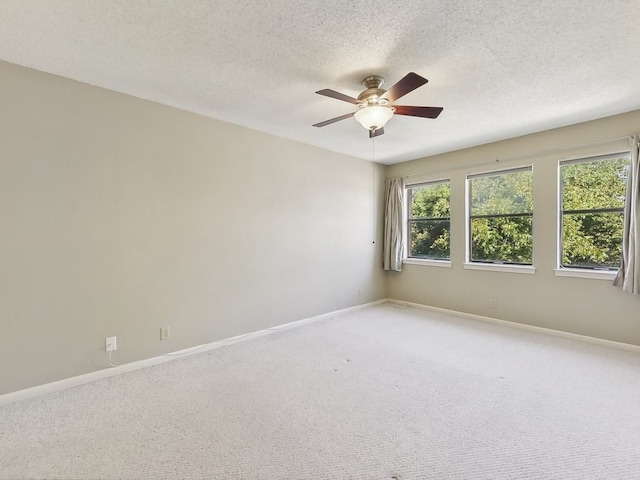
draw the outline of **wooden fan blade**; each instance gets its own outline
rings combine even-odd
[[[358,105],[359,101],[357,99],[335,91],[330,89],[324,89],[314,93],[322,95],[354,104]]]
[[[428,80],[413,72],[411,72],[387,90],[380,98],[386,99],[392,103],[407,94],[428,82]]]
[[[375,130],[369,130],[369,138],[373,138],[384,134],[384,128],[382,127]]]
[[[395,114],[402,115],[413,116],[436,119],[443,110],[443,107],[402,106],[395,106]]]
[[[323,127],[330,124],[346,119],[351,117],[356,113],[354,112],[343,115],[312,125],[315,127]]]

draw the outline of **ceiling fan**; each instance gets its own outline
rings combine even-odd
[[[437,118],[442,111],[443,107],[409,106],[391,105],[395,101],[414,90],[427,83],[427,79],[411,71],[399,81],[387,90],[382,89],[384,78],[377,75],[369,76],[363,79],[362,83],[366,88],[356,99],[330,89],[323,89],[315,93],[354,104],[360,108],[356,111],[312,125],[316,127],[322,127],[349,118],[353,116],[365,129],[369,130],[369,137],[372,138],[384,134],[384,126],[394,114],[430,118]]]

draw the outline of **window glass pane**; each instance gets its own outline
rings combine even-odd
[[[409,218],[448,218],[450,214],[449,206],[450,202],[450,182],[443,183],[429,184],[410,188],[410,199]]]
[[[532,216],[503,216],[491,218],[471,218],[471,260],[480,262],[501,263],[532,264]]]
[[[626,181],[629,165],[628,157],[624,156],[616,159],[564,165],[562,169],[562,200],[563,210],[580,210],[608,208],[623,208],[625,197]]]
[[[407,250],[408,257],[413,258],[450,259],[450,184],[448,180],[411,186],[407,188],[407,202],[408,217],[407,231],[408,235]]]
[[[469,227],[470,231],[469,259],[476,262],[499,263],[532,264],[533,178],[532,168],[528,167],[487,174],[471,175],[468,180],[470,211]]]
[[[561,266],[568,267],[617,269],[620,263],[623,225],[623,212],[625,200],[626,182],[629,166],[629,157],[627,153],[605,158],[561,164],[561,197],[562,207],[561,233],[562,237],[560,259]]]
[[[442,220],[423,220],[410,222],[408,231],[409,235],[409,257],[417,257],[437,259],[450,259],[450,220]]]
[[[523,213],[531,213],[533,209],[533,200],[532,187],[533,181],[532,170],[511,173],[507,172],[502,172],[492,176],[486,176],[470,179],[471,199],[471,215],[477,215]]]
[[[615,269],[619,268],[622,248],[623,212],[613,213],[563,214],[563,254],[562,265],[568,267],[607,268]]]

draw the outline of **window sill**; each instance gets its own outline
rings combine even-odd
[[[589,270],[583,269],[559,268],[554,270],[556,276],[563,277],[585,278],[589,279],[606,280],[614,280],[617,274],[617,271]]]
[[[424,259],[416,258],[406,258],[403,260],[403,264],[416,265],[422,265],[440,267],[451,268],[451,261],[445,260]]]
[[[522,274],[535,274],[536,268],[532,266],[526,265],[493,264],[485,263],[464,263],[464,269],[504,272]]]

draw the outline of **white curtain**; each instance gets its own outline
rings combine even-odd
[[[385,181],[385,216],[383,246],[383,265],[385,270],[401,271],[404,252],[403,229],[403,208],[405,183],[403,178],[392,178]]]
[[[623,291],[640,295],[640,212],[639,208],[640,194],[640,169],[639,154],[640,140],[638,135],[633,135],[631,139],[631,160],[627,186],[624,220],[623,245],[621,266],[614,281],[614,285],[620,287]]]

